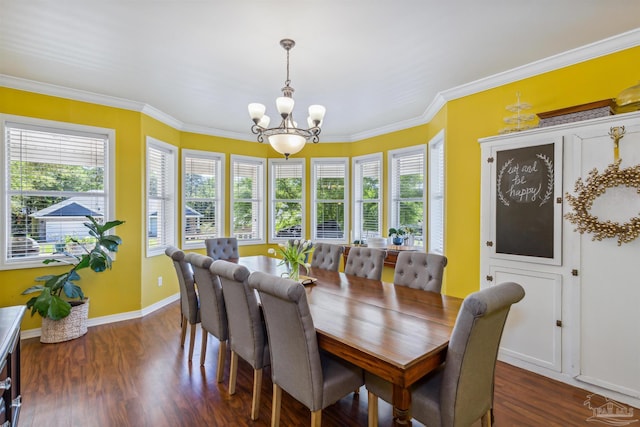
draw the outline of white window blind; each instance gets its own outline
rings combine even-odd
[[[408,227],[413,230],[414,246],[425,246],[424,239],[424,231],[423,227],[425,212],[425,151],[424,147],[405,149],[390,151],[391,175],[391,221],[388,227]]]
[[[167,246],[175,245],[176,203],[176,151],[175,147],[147,137],[147,252],[148,256],[162,254]]]
[[[60,128],[29,123],[5,122],[4,127],[5,131],[6,205],[5,222],[7,230],[3,262],[28,262],[57,253],[79,253],[82,249],[73,239],[89,244],[92,239],[83,224],[89,214],[101,222],[108,218],[108,161],[110,134],[84,131],[84,127],[60,123]]]
[[[429,163],[429,210],[428,208],[429,222],[428,230],[429,238],[429,251],[440,254],[444,254],[444,183],[445,179],[444,170],[444,141],[443,134],[440,134],[430,142]]]
[[[204,239],[222,237],[224,233],[224,221],[222,207],[224,203],[224,155],[220,154],[191,150],[183,150],[183,210],[182,214],[183,236],[183,247],[204,247]]]
[[[382,179],[382,156],[380,152],[379,154],[354,158],[353,162],[354,174],[354,179],[353,234],[352,238],[356,240],[366,240],[366,237],[381,236],[382,230],[382,189],[381,185]]]
[[[333,241],[347,241],[346,231],[348,226],[346,215],[346,206],[348,194],[348,185],[347,178],[348,168],[347,159],[312,159],[313,179],[313,234],[313,239]]]
[[[296,159],[282,160],[270,159],[270,193],[271,197],[270,210],[271,240],[285,240],[291,238],[303,238],[303,227],[305,190],[304,179],[304,159]]]
[[[235,156],[232,156],[232,172],[231,176],[232,182],[232,234],[240,241],[251,241],[256,243],[264,240],[264,163],[264,159]]]

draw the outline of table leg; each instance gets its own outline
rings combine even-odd
[[[410,426],[412,425],[410,413],[411,399],[411,394],[409,388],[404,388],[394,384],[392,397],[393,403],[393,425],[397,427],[400,426]]]

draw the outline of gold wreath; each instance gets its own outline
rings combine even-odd
[[[581,177],[575,182],[575,191],[578,195],[574,196],[567,193],[565,197],[575,212],[564,215],[566,219],[577,226],[576,231],[583,233],[593,233],[593,240],[601,241],[605,238],[618,237],[618,247],[623,243],[628,243],[640,236],[640,216],[633,217],[628,221],[622,224],[610,220],[602,221],[590,213],[594,200],[608,189],[621,186],[637,189],[637,192],[640,196],[640,165],[623,169],[619,169],[621,158],[608,166],[601,175],[595,168],[589,174],[584,184]]]

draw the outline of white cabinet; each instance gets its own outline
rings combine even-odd
[[[575,194],[575,183],[578,178],[585,180],[595,167],[600,173],[614,161],[614,144],[609,134],[612,127],[624,127],[626,132],[618,144],[622,168],[640,164],[640,112],[481,139],[482,159],[481,196],[481,288],[508,281],[520,283],[525,289],[526,298],[512,308],[501,343],[500,358],[505,361],[636,406],[640,404],[640,239],[618,245],[615,237],[596,241],[591,234],[579,234],[564,215],[572,210],[565,197],[566,193]],[[624,222],[640,215],[640,194],[637,189],[618,186],[597,197],[589,211],[600,219]],[[553,172],[549,166],[553,159]]]

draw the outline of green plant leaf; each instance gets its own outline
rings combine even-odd
[[[67,281],[64,286],[63,290],[65,294],[68,298],[75,298],[84,299],[84,295],[81,288],[70,281]]]
[[[59,320],[69,315],[71,308],[70,304],[66,301],[59,297],[55,296],[51,296],[47,313],[46,314],[50,319],[55,320]]]
[[[104,271],[108,268],[111,268],[111,259],[107,254],[102,251],[97,250],[93,250],[90,255],[90,259],[89,263],[92,270],[96,272],[100,272]]]
[[[112,221],[110,221],[101,226],[100,225],[98,226],[101,233],[101,234],[119,225],[124,224],[124,221],[116,220]]]
[[[68,275],[67,281],[76,281],[81,279],[80,275],[78,274],[76,270],[72,270]]]
[[[40,285],[35,285],[37,286],[33,286],[26,289],[22,292],[22,295],[25,295],[37,292],[41,292],[44,290],[44,286]]]
[[[33,300],[33,308],[43,317],[47,316],[51,302],[52,298],[49,289],[45,288],[40,295]]]
[[[109,236],[105,236],[100,240],[99,244],[104,247],[108,250],[113,252],[117,252],[118,250],[118,246],[122,243],[122,239],[119,236],[115,235],[107,235]]]

